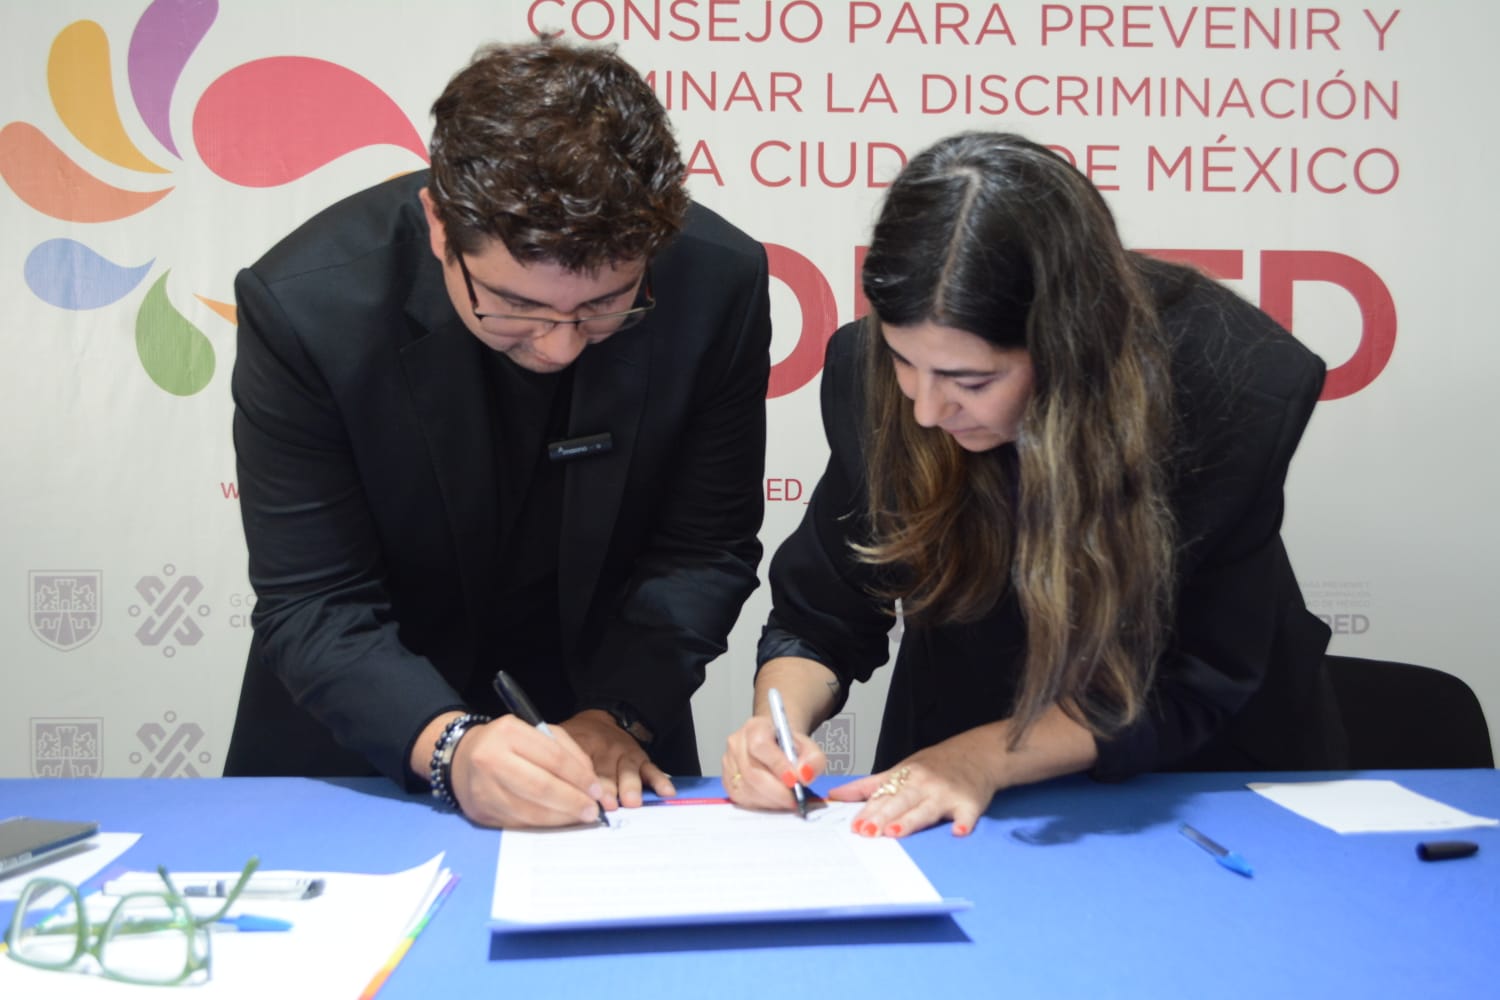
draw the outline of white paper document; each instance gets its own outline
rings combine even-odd
[[[1247,785],[1253,791],[1302,816],[1339,833],[1386,832],[1424,832],[1500,825],[1496,819],[1472,815],[1410,790],[1393,781],[1378,779],[1341,780],[1283,783],[1254,782]]]
[[[757,813],[725,804],[654,804],[610,813],[611,826],[502,833],[491,914],[494,929],[505,931],[790,919],[819,919],[945,913],[969,907],[967,901],[942,898],[896,839],[858,837],[849,827],[860,803],[833,803],[810,812],[806,821],[791,813]]]
[[[438,855],[418,867],[388,875],[330,872],[268,872],[264,875],[309,876],[324,879],[324,889],[316,898],[297,900],[262,898],[237,900],[229,915],[251,914],[290,921],[289,931],[212,934],[211,980],[203,984],[178,988],[131,985],[76,971],[43,971],[0,955],[0,997],[145,997],[242,998],[258,1000],[280,997],[357,998],[375,978],[405,951],[402,946],[452,877]],[[240,872],[172,872],[175,881],[235,880]],[[86,903],[90,919],[112,907],[109,897],[91,896]],[[216,910],[215,899],[190,899],[194,911],[205,906]],[[132,873],[122,878],[149,881],[155,873]]]

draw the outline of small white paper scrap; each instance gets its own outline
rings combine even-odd
[[[1302,816],[1339,833],[1436,831],[1500,825],[1500,820],[1472,815],[1410,790],[1392,780],[1353,779],[1290,783],[1252,782],[1247,785],[1253,791]]]

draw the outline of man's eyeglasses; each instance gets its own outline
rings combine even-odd
[[[465,284],[473,313],[485,332],[498,337],[534,339],[546,335],[559,325],[573,325],[586,337],[600,338],[639,324],[655,306],[649,269],[645,272],[635,305],[631,309],[607,313],[589,313],[586,308],[580,310],[578,315],[570,319],[512,314],[486,313],[480,311],[473,280],[462,253],[455,253]]]
[[[120,897],[102,919],[89,920],[89,910],[75,885],[52,877],[32,879],[22,890],[5,939],[9,958],[44,970],[65,971],[85,962],[105,978],[143,985],[174,985],[205,982],[211,975],[211,925],[225,916],[258,866],[258,858],[251,858],[222,904],[211,915],[195,916],[163,866],[157,869],[166,887],[164,891],[141,891]],[[56,892],[66,897],[51,916],[29,927],[25,925],[28,910]],[[90,896],[90,900],[100,902],[104,897]]]

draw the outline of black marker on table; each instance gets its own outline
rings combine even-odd
[[[496,675],[493,682],[494,689],[513,714],[528,724],[533,726],[550,739],[555,739],[550,729],[517,683],[502,669]],[[602,803],[596,803],[598,807],[598,824],[606,827],[610,826]]]
[[[1432,841],[1418,844],[1416,850],[1418,857],[1424,861],[1438,861],[1464,858],[1474,855],[1479,850],[1477,843],[1466,841]]]

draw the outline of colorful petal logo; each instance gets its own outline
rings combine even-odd
[[[72,159],[40,128],[28,122],[10,122],[0,129],[0,179],[34,211],[67,224],[104,224],[143,214],[175,192],[173,161],[183,160],[172,129],[171,110],[181,74],[218,15],[218,0],[153,0],[134,26],[125,61],[134,112],[161,149],[148,155],[130,138],[114,88],[109,38],[98,22],[83,20],[67,25],[53,40],[47,64],[48,95],[59,122],[91,155],[139,179],[131,188],[112,185]],[[424,144],[410,121],[389,96],[364,77],[334,63],[307,57],[268,57],[236,66],[215,79],[198,98],[192,117],[193,141],[200,160],[213,174],[233,185],[255,189],[286,185],[355,150],[374,145],[395,145],[426,161]],[[31,250],[23,266],[26,285],[40,300],[63,310],[92,310],[118,303],[142,286],[156,267],[156,258],[120,263],[75,238],[46,239]],[[134,332],[137,354],[147,375],[166,392],[188,397],[208,386],[217,361],[210,338],[172,304],[167,292],[168,267],[152,282],[137,307]],[[234,305],[197,294],[198,300],[231,324],[235,321]]]

